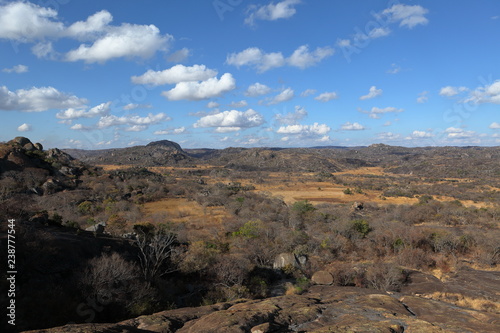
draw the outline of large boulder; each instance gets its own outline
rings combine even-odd
[[[326,271],[318,271],[314,273],[311,279],[312,282],[318,285],[332,285],[334,280],[332,274]]]
[[[17,144],[21,146],[25,146],[27,144],[31,144],[31,142],[28,138],[19,136],[10,141],[10,143],[12,143]]]
[[[296,257],[293,253],[280,253],[275,259],[273,264],[273,268],[276,269],[281,269],[287,267],[300,267],[300,263],[298,261]]]

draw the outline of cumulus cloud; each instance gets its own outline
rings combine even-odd
[[[384,107],[386,108],[373,107],[372,109],[368,111],[363,111],[365,110],[358,109],[360,112],[368,114],[370,118],[374,119],[378,119],[380,118],[382,114],[389,113],[399,113],[404,111],[403,109],[399,109],[394,107]]]
[[[365,100],[374,98],[379,96],[382,95],[383,91],[382,89],[377,89],[376,86],[371,86],[367,95],[364,95],[359,98],[361,100]]]
[[[20,65],[16,65],[11,68],[6,68],[2,69],[2,72],[11,73],[16,73],[21,74],[19,73],[24,73],[28,72],[28,66],[23,65],[19,64]]]
[[[447,86],[440,89],[439,95],[448,97],[452,97],[457,95],[461,92],[463,92],[469,90],[465,87],[457,87]]]
[[[273,68],[277,68],[287,65],[303,69],[317,64],[326,58],[334,54],[334,50],[329,47],[319,47],[310,53],[308,45],[302,45],[295,50],[290,57],[286,58],[281,52],[266,53],[262,50],[256,47],[248,48],[238,53],[232,53],[227,56],[226,63],[237,67],[246,66],[251,66],[257,69],[258,72],[264,72]]]
[[[210,101],[207,105],[208,108],[217,108],[221,105],[220,104],[214,101]]]
[[[348,131],[356,131],[365,130],[366,128],[362,125],[356,122],[353,123],[347,122],[341,126],[341,130]]]
[[[381,14],[388,16],[391,21],[397,23],[402,27],[406,27],[411,29],[418,25],[425,25],[428,23],[428,19],[424,16],[429,12],[426,8],[418,5],[413,5],[396,4],[391,7],[384,10]]]
[[[277,133],[281,134],[292,135],[297,135],[303,138],[312,138],[320,136],[321,137],[325,136],[331,129],[330,127],[325,124],[314,123],[313,125],[302,125],[298,124],[292,125],[282,126],[278,128]]]
[[[233,76],[229,73],[224,73],[220,79],[213,77],[207,80],[199,82],[191,81],[178,82],[172,90],[162,92],[162,95],[169,100],[200,100],[217,97],[236,88],[236,84]]]
[[[484,85],[486,86],[476,88],[475,90],[471,91],[470,96],[465,102],[479,103],[485,103],[500,104],[500,80],[498,80],[493,83],[489,85]]]
[[[320,47],[316,48],[313,52],[310,52],[307,45],[303,45],[296,49],[293,53],[287,60],[289,65],[303,69],[313,66],[320,62],[325,58],[330,56],[334,54],[334,50],[330,47]]]
[[[186,60],[190,55],[190,50],[186,48],[181,48],[183,49],[178,50],[167,57],[167,61],[176,63],[180,63]]]
[[[178,127],[180,128],[175,128],[163,130],[156,131],[152,134],[159,135],[177,135],[182,134],[186,132],[186,128],[184,127]]]
[[[135,115],[130,115],[119,117],[115,115],[108,115],[101,117],[99,121],[96,126],[97,128],[101,129],[115,126],[128,125],[127,131],[141,131],[147,129],[148,126],[152,125],[157,124],[163,121],[168,121],[172,119],[165,114],[161,113],[155,115],[150,113],[146,117],[142,117]]]
[[[492,129],[500,129],[500,123],[496,122],[492,122],[494,123],[490,124],[489,128]]]
[[[77,61],[82,60],[88,63],[103,63],[111,59],[124,57],[129,58],[137,57],[146,59],[151,57],[158,51],[167,49],[168,42],[173,38],[169,35],[161,35],[159,29],[153,25],[138,25],[125,23],[121,25],[122,26],[110,28],[105,35],[98,39],[91,45],[82,44],[76,49],[69,51],[66,55],[65,61]]]
[[[183,66],[179,64],[162,71],[157,71],[149,70],[141,76],[132,76],[131,79],[132,83],[137,84],[146,84],[154,86],[169,84],[176,84],[182,82],[204,81],[214,77],[217,75],[217,71],[208,68],[204,65]]]
[[[252,109],[245,111],[239,111],[235,110],[225,111],[214,114],[208,115],[201,118],[193,125],[196,128],[207,128],[211,127],[218,128],[220,133],[223,127],[231,131],[235,128],[247,128],[261,126],[264,122],[264,117],[259,113]]]
[[[290,125],[297,124],[297,123],[308,115],[308,112],[303,107],[299,106],[295,106],[295,108],[294,112],[291,112],[283,114],[276,114],[274,118],[278,123],[286,125]]]
[[[472,131],[467,131],[461,128],[458,128],[450,127],[445,130],[445,133],[447,133],[447,137],[451,139],[467,139],[472,138],[476,136],[476,132]]]
[[[265,95],[271,92],[271,88],[263,84],[257,82],[257,83],[250,85],[245,92],[245,95],[251,97],[255,97],[263,95]]]
[[[283,102],[291,100],[294,96],[294,90],[290,88],[287,88],[277,95],[270,99],[270,100],[268,103],[268,105],[274,105]]]
[[[87,131],[93,129],[90,127],[88,127],[78,123],[79,124],[74,124],[74,125],[69,128],[73,130]]]
[[[85,107],[87,100],[76,96],[61,92],[52,87],[34,87],[28,90],[22,89],[12,92],[5,86],[0,86],[0,110],[10,111],[13,110],[28,112],[39,112],[54,109],[77,108]]]
[[[383,132],[377,134],[377,138],[384,141],[396,141],[401,139],[401,135],[396,133],[390,132]]]
[[[110,110],[111,102],[106,102],[108,103],[103,103],[88,110],[88,111],[84,108],[79,109],[71,108],[60,112],[56,114],[56,118],[68,120],[68,119],[89,118],[103,115],[108,114]]]
[[[18,127],[17,130],[17,131],[22,132],[27,132],[32,130],[32,126],[30,124],[24,123]]]
[[[0,38],[14,40],[20,42],[29,42],[35,40],[43,39],[49,37],[58,37],[64,32],[64,24],[56,21],[57,13],[54,9],[44,8],[29,2],[19,2],[8,3],[0,7]]]
[[[84,61],[88,63],[102,63],[115,58],[149,58],[158,51],[163,51],[167,49],[169,43],[173,38],[169,34],[162,35],[157,27],[153,25],[140,25],[124,23],[118,26],[110,24],[114,17],[105,9],[90,16],[84,21],[79,21],[67,26],[59,20],[57,11],[53,9],[39,6],[29,2],[19,1],[0,6],[0,38],[12,40],[25,43],[38,42],[32,49],[33,53],[38,57],[51,59],[58,55],[53,49],[50,39],[55,40],[62,38],[69,38],[86,42],[75,49],[71,50],[64,55],[63,59],[67,61]]]
[[[276,3],[271,3],[267,5],[263,5],[259,6],[255,5],[250,6],[247,11],[247,16],[244,22],[248,25],[254,25],[256,20],[261,20],[272,21],[280,19],[284,19],[292,17],[296,12],[295,6],[301,2],[300,0],[286,0]]]
[[[431,133],[426,131],[422,131],[416,130],[412,132],[411,137],[413,139],[431,138],[431,137],[435,136]]]
[[[335,92],[325,92],[314,98],[314,99],[321,102],[327,102],[338,98],[338,94]]]
[[[284,66],[286,62],[284,57],[281,52],[270,53],[266,53],[260,49],[256,47],[252,47],[244,50],[238,53],[233,53],[228,55],[226,60],[227,64],[237,66],[235,67],[248,66],[252,66],[256,68],[260,72],[264,72],[272,68],[280,67]]]

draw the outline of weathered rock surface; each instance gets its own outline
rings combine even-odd
[[[499,332],[500,314],[472,310],[454,306],[448,303],[412,296],[404,296],[400,298],[379,291],[349,287],[315,286],[302,295],[289,295],[259,300],[243,300],[195,308],[184,308],[162,312],[149,316],[144,316],[114,324],[92,324],[72,325],[30,332],[62,333],[85,332],[174,332],[181,333],[204,332],[255,332],[403,332]]]
[[[316,284],[321,285],[331,285],[334,281],[333,277],[329,272],[325,271],[319,271],[315,273],[314,273],[312,277],[311,276],[311,281]]]

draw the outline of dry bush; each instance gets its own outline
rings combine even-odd
[[[374,263],[373,265],[369,266],[366,270],[365,278],[369,286],[379,290],[385,290],[398,291],[406,280],[407,276],[406,272],[399,267],[389,263]]]
[[[426,269],[432,267],[436,264],[432,258],[430,253],[423,250],[419,248],[404,248],[397,254],[396,261],[399,265],[415,269]]]

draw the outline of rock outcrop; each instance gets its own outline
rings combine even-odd
[[[157,313],[149,316],[144,316],[114,324],[91,324],[71,325],[32,332],[60,333],[93,332],[142,332],[189,333],[202,332],[206,333],[285,332],[421,332],[429,333],[438,332],[498,332],[500,315],[491,313],[456,307],[446,303],[413,296],[396,297],[379,291],[350,287],[312,286],[309,291],[301,295],[289,295],[260,300],[242,300],[195,308],[184,308]]]

